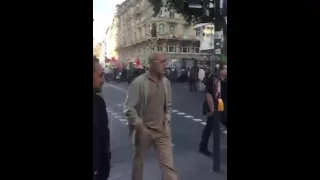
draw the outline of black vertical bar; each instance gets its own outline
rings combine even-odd
[[[213,127],[213,171],[216,172],[220,172],[220,122],[220,117],[221,115],[217,107],[215,107]],[[217,34],[221,34],[221,29],[222,31],[221,24],[221,19],[220,4],[220,0],[214,0],[215,7],[214,10],[215,17],[214,22],[214,26],[215,30],[214,35],[214,66],[215,66],[216,58],[218,63],[220,61],[221,49],[221,37]],[[214,87],[214,91],[215,93],[215,89]],[[216,93],[212,94],[215,95],[215,94]],[[214,73],[217,74],[219,73]]]
[[[220,123],[219,121],[221,113],[217,111],[217,108],[215,108],[215,111],[213,121],[214,121],[213,126],[214,126],[213,129],[213,171],[216,172],[220,172]]]

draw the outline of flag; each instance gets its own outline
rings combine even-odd
[[[116,63],[117,62],[115,58],[116,57],[112,57],[111,61],[113,62],[111,63]]]
[[[137,56],[136,63],[136,68],[140,68],[141,67],[141,63],[138,57]]]
[[[123,66],[122,68],[122,64],[119,60],[117,63],[117,67],[119,72],[122,72]]]
[[[106,57],[105,59],[105,63],[110,63],[111,60],[110,59]]]

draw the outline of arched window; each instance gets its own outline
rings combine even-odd
[[[148,27],[146,32],[148,32],[145,34],[150,34],[151,30],[151,24],[148,24]]]
[[[165,27],[163,23],[159,24],[159,34],[165,34]]]

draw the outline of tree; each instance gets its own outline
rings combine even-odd
[[[173,10],[178,13],[182,15],[186,21],[187,22],[190,24],[192,23],[196,23],[200,22],[200,18],[202,17],[202,11],[191,11],[184,8],[184,7],[186,0],[166,0],[167,1],[165,5],[162,0],[149,0],[150,4],[153,6],[153,10],[154,12],[153,16],[157,16],[159,13],[162,7],[166,8],[168,10]],[[227,25],[225,21],[223,21],[222,24],[222,28],[224,36],[224,45],[222,49],[222,53],[225,54],[227,53]],[[187,0],[188,1],[192,1],[197,2],[197,0]]]
[[[221,57],[221,62],[226,63],[227,63],[227,55],[224,55],[224,53]]]

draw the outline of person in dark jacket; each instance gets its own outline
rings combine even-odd
[[[197,61],[194,61],[194,65],[193,66],[190,70],[189,81],[190,91],[193,92],[191,91],[197,92],[196,81],[197,83],[198,79],[199,67],[197,65]]]
[[[106,106],[104,101],[102,97],[96,93],[100,93],[104,82],[104,72],[102,67],[99,63],[99,60],[93,55],[93,180],[105,180],[108,178],[110,170],[110,160],[111,156],[110,151],[110,132],[108,126],[108,116],[106,110]]]
[[[212,151],[211,153],[208,149],[208,143],[211,133],[213,130],[214,113],[220,113],[220,121],[227,129],[227,64],[225,63],[221,63],[219,67],[219,72],[218,70],[219,75],[216,77],[212,74],[208,79],[206,85],[206,101],[208,104],[210,112],[208,113],[206,125],[203,130],[199,147],[200,154],[201,153],[207,156],[212,156]],[[224,103],[224,111],[222,112],[218,112],[217,107],[218,102],[218,98],[222,99]]]

